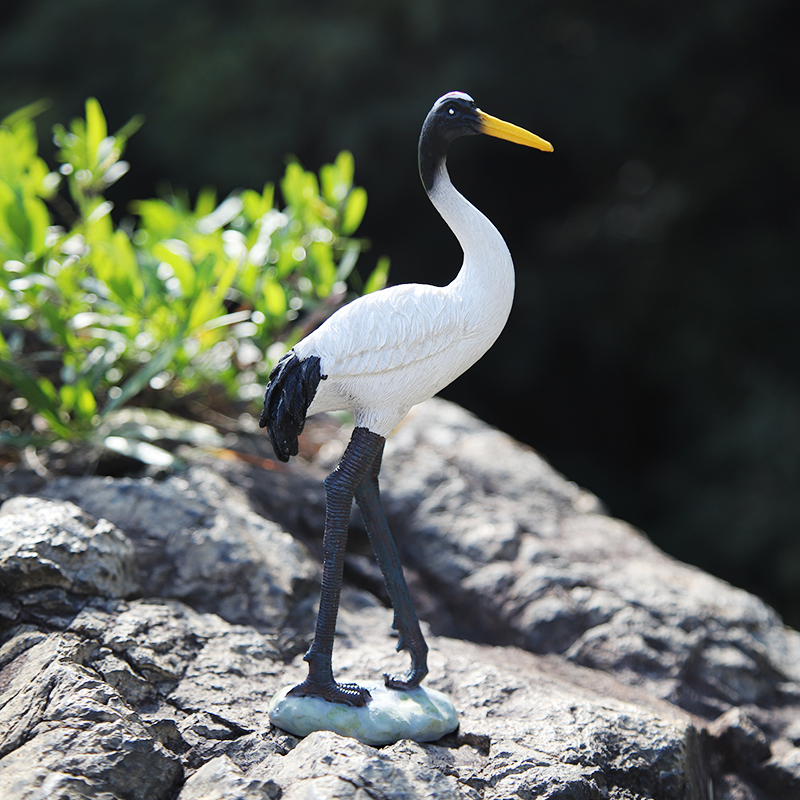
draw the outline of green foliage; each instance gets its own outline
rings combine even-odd
[[[127,172],[129,164],[121,159],[128,139],[142,123],[137,117],[111,135],[99,102],[88,99],[85,118],[53,129],[60,169],[52,172],[38,155],[34,117],[42,106],[28,106],[0,123],[0,318],[0,379],[17,393],[5,415],[5,438],[21,436],[27,419],[44,438],[89,438],[114,411],[145,391],[159,389],[162,406],[192,393],[201,398],[219,386],[230,401],[252,401],[260,397],[271,366],[283,352],[347,298],[347,284],[364,243],[353,237],[366,210],[366,192],[353,184],[354,158],[345,151],[316,175],[290,162],[279,187],[286,206],[278,208],[274,185],[240,191],[219,202],[213,189],[201,190],[193,205],[182,193],[132,203],[134,217],[115,224],[104,190]],[[363,289],[373,290],[385,284],[387,264],[382,258]],[[57,192],[65,182],[71,204]]]

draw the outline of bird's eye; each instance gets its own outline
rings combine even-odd
[[[448,108],[448,114],[452,116],[453,115],[455,114],[455,110],[452,106]]]

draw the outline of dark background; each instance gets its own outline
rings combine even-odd
[[[517,300],[507,330],[490,354],[444,394],[536,448],[562,472],[599,495],[612,513],[639,526],[667,551],[766,597],[795,626],[800,625],[800,333],[798,251],[800,224],[800,5],[794,0],[535,2],[528,0],[354,0],[332,3],[259,0],[28,0],[3,4],[0,14],[0,116],[45,96],[53,105],[40,119],[40,132],[82,113],[86,96],[98,97],[114,130],[140,111],[148,120],[129,145],[131,172],[112,191],[119,212],[131,198],[153,196],[163,181],[194,191],[208,183],[225,193],[279,178],[288,153],[315,169],[345,147],[355,154],[357,181],[368,189],[370,205],[361,233],[374,242],[362,265],[368,270],[381,253],[392,257],[391,282],[448,282],[460,263],[457,245],[424,196],[416,170],[416,143],[422,119],[436,97],[451,89],[467,90],[484,110],[529,128],[555,144],[551,155],[482,137],[456,142],[449,162],[454,182],[500,227],[515,257],[518,274]]]

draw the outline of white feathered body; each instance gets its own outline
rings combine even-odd
[[[505,326],[513,301],[514,285],[513,263],[506,244],[492,223],[455,190],[443,165],[429,197],[457,237],[464,252],[464,262],[455,280],[445,287],[416,284],[397,285],[359,298],[341,309],[293,348],[299,360],[318,355],[323,377],[307,414],[337,410],[353,410],[356,424],[385,437],[392,432],[412,406],[435,395],[478,360],[489,349]]]

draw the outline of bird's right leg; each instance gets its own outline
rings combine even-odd
[[[391,688],[407,690],[416,688],[428,673],[427,662],[428,648],[423,636],[403,571],[402,565],[381,504],[378,479],[383,448],[379,451],[370,470],[355,490],[355,498],[364,519],[376,559],[384,577],[387,589],[394,611],[394,628],[399,632],[397,650],[406,649],[411,655],[411,668],[403,675],[384,675],[385,684]]]
[[[332,655],[337,615],[339,606],[348,523],[355,489],[369,472],[375,459],[379,458],[385,439],[363,427],[357,427],[337,469],[327,477],[324,483],[326,491],[326,515],[323,542],[323,569],[319,608],[314,639],[304,658],[309,664],[309,673],[305,681],[292,689],[290,694],[298,696],[314,696],[333,702],[353,706],[363,706],[370,698],[369,692],[355,684],[337,684],[333,678]]]

